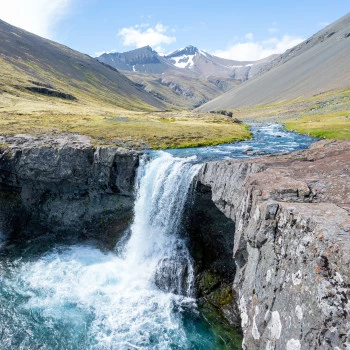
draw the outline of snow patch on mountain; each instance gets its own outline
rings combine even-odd
[[[172,56],[171,60],[175,61],[174,65],[179,68],[189,68],[193,66],[194,64],[193,60],[195,56],[196,55],[181,55],[183,56],[173,57]]]

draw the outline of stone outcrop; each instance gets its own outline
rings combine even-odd
[[[138,153],[116,147],[93,147],[87,137],[69,134],[69,135],[35,137],[27,135],[18,135],[11,137],[0,137],[0,232],[5,235],[24,234],[32,235],[36,233],[50,232],[62,235],[82,236],[87,237],[98,235],[100,239],[113,240],[117,239],[116,235],[126,228],[133,213],[135,172],[138,165]]]
[[[243,347],[248,350],[260,349],[269,350],[332,349],[350,349],[350,151],[350,142],[320,141],[307,150],[284,155],[245,160],[232,160],[208,163],[201,169],[198,180],[200,184],[211,188],[213,202],[229,218],[235,223],[235,232],[227,230],[226,235],[234,235],[233,257],[236,264],[234,283],[241,319],[241,324],[244,336]]]

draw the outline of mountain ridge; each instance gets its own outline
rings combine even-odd
[[[145,90],[164,101],[185,108],[195,108],[229,90],[235,86],[257,74],[275,55],[258,61],[237,61],[216,57],[190,44],[165,56],[161,56],[149,46],[143,47],[122,53],[105,53],[96,58],[96,59],[121,71]]]
[[[190,45],[163,56],[159,54],[148,45],[143,47],[121,53],[117,52],[107,52],[95,58],[99,61],[108,64],[117,69],[121,70],[145,73],[156,73],[160,74],[170,69],[189,69],[204,76],[214,74],[225,77],[230,77],[242,81],[249,79],[249,72],[253,66],[257,66],[252,75],[254,75],[267,63],[280,55],[272,55],[259,60],[243,61],[222,58],[211,54],[192,45]],[[220,66],[220,69],[216,72],[212,70],[207,71],[203,66],[203,60],[212,65]],[[156,70],[149,67],[154,64],[161,64],[161,68]]]

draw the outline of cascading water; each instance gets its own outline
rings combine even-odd
[[[191,163],[192,158],[175,158],[168,154],[163,152],[161,156],[150,162],[141,161],[138,178],[138,194],[135,206],[135,218],[131,230],[131,237],[125,249],[125,258],[130,266],[132,265],[136,268],[143,264],[147,265],[147,279],[151,280],[152,273],[157,285],[168,292],[190,296],[193,283],[193,270],[189,253],[184,240],[181,236],[182,230],[181,223],[183,210],[190,185],[200,166]]]

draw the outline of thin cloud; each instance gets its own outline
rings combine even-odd
[[[284,52],[288,49],[302,42],[303,40],[302,38],[286,35],[281,38],[273,37],[266,40],[260,41],[244,41],[233,45],[229,47],[225,50],[219,50],[213,53],[215,55],[224,58],[245,61],[249,61],[258,60],[269,56],[273,54],[280,54]]]
[[[0,1],[0,18],[9,23],[36,34],[48,38],[52,38],[55,25],[66,15],[73,0],[30,0],[32,1],[24,0],[13,0],[9,1]]]
[[[124,46],[132,46],[138,48],[149,45],[152,47],[159,47],[164,44],[167,45],[175,42],[177,37],[168,35],[169,28],[161,24],[158,24],[154,27],[147,26],[141,25],[137,25],[130,27],[124,27],[118,32],[118,36],[122,38]]]

